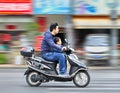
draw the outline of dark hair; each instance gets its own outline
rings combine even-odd
[[[50,25],[50,32],[54,31],[53,30],[54,28],[55,30],[58,25],[58,23],[54,23]]]
[[[60,37],[54,37],[54,41],[56,45],[58,41],[59,41]]]

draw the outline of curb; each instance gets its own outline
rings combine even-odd
[[[120,70],[120,66],[112,66],[106,67],[104,66],[100,67],[96,66],[98,67],[88,67],[88,69],[93,70]]]
[[[12,64],[8,64],[6,65],[0,65],[0,69],[24,69],[28,67],[25,65],[20,65]]]
[[[88,70],[115,70],[119,69],[120,71],[120,66],[88,66]],[[4,65],[0,65],[0,69],[26,69],[27,67],[27,65],[15,64],[6,64]]]

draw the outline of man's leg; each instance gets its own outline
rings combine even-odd
[[[48,60],[53,61],[59,61],[59,68],[60,74],[65,74],[67,69],[66,63],[66,59],[64,54],[55,52],[51,52],[44,54],[43,57]]]
[[[66,72],[67,68],[65,55],[61,53],[57,54],[59,62],[59,73],[62,74],[66,74]]]

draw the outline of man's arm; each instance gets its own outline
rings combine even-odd
[[[55,44],[53,40],[51,35],[48,33],[45,34],[45,39],[46,41],[49,45],[50,46],[56,49],[61,50],[63,49],[59,46],[60,45]]]

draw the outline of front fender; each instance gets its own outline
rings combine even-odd
[[[87,71],[89,69],[85,68],[73,67],[70,69],[70,75],[75,75],[77,72],[82,71]]]

